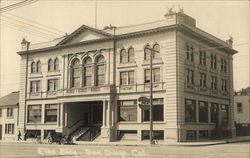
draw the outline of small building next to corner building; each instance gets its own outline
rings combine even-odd
[[[17,129],[18,124],[19,106],[19,92],[13,92],[9,94],[0,98],[0,140],[7,141],[13,141],[17,140],[17,136],[18,132]]]
[[[232,57],[237,51],[232,48],[232,39],[224,41],[196,27],[196,20],[182,12],[169,12],[164,19],[148,23],[121,27],[107,27],[102,30],[83,25],[65,37],[47,43],[35,44],[29,44],[24,40],[22,44],[23,49],[17,53],[21,56],[20,95],[20,113],[18,123],[18,130],[27,131],[29,136],[45,138],[49,132],[59,132],[70,136],[73,140],[84,141],[98,141],[135,140],[140,141],[149,139],[149,110],[141,110],[137,103],[138,98],[142,96],[149,96],[150,70],[150,54],[153,53],[153,101],[154,139],[166,141],[173,141],[177,142],[206,139],[231,137],[235,136],[233,96],[233,72]]]

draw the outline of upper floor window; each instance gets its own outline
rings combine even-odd
[[[37,72],[36,71],[36,63],[33,61],[31,64],[31,73]]]
[[[199,53],[199,61],[201,62],[198,62],[202,65],[206,65],[206,52],[204,50],[200,50]]]
[[[211,76],[211,88],[213,89],[217,89],[217,77],[213,76]]]
[[[59,61],[57,57],[54,61],[54,70],[59,70]]]
[[[33,92],[40,92],[41,88],[40,90],[40,80],[36,81],[31,81],[30,84],[30,90],[31,94]]]
[[[145,45],[147,46],[144,48],[144,60],[150,60],[151,50],[150,46],[149,45]]]
[[[186,45],[186,59],[193,62],[194,60],[194,50],[193,46]]]
[[[48,71],[53,71],[53,65],[54,67],[53,63],[53,60],[51,59],[49,59],[48,64]]]
[[[36,70],[37,72],[41,72],[41,62],[39,61],[37,61],[37,65],[35,66],[37,66]]]
[[[221,90],[226,92],[227,90],[227,80],[225,79],[221,79]]]
[[[200,73],[200,86],[202,87],[206,87],[206,74],[202,73]]]
[[[50,91],[54,91],[58,90],[59,84],[58,79],[49,79],[48,81],[48,85],[47,90]]]
[[[160,48],[159,44],[155,43],[157,44],[154,44],[153,49],[153,57],[154,59],[157,58],[155,59],[160,58]]]
[[[2,108],[0,108],[0,117],[2,117]]]
[[[36,62],[33,61],[31,64],[31,73],[40,72],[41,72],[41,62],[39,60]]]
[[[92,59],[89,57],[87,57],[84,61],[83,77],[84,86],[91,86],[92,84],[92,73],[93,75],[92,68]]]
[[[105,81],[105,60],[103,56],[101,54],[98,58],[97,56],[96,65],[96,86],[104,85]]]
[[[153,77],[152,75],[153,81],[151,82],[155,83],[160,82],[160,68],[153,68],[152,73]],[[149,83],[150,81],[150,69],[145,69],[144,74],[144,80],[145,78],[144,83]]]
[[[6,124],[5,125],[5,134],[14,134],[14,124],[10,123]]]
[[[237,102],[237,111],[238,113],[242,113],[243,112],[242,103],[241,102]]]
[[[217,69],[217,59],[216,55],[211,54],[210,59],[211,57],[210,61],[211,65],[210,63],[212,69]]]
[[[134,56],[135,56],[134,51],[134,47],[133,49],[132,47],[128,49],[128,62],[134,62],[135,61]]]
[[[134,71],[128,71],[124,72],[120,72],[120,85],[129,85],[134,84]]]
[[[13,108],[7,108],[7,117],[13,117]]]
[[[221,61],[221,72],[227,72],[227,60],[222,58]]]
[[[79,87],[80,85],[80,63],[79,59],[75,59],[72,64],[71,68],[72,74],[72,78],[71,87]]]
[[[194,71],[190,69],[186,69],[186,80],[187,84],[194,84]]]
[[[120,63],[127,63],[128,59],[128,55],[125,49],[122,49],[120,53]]]

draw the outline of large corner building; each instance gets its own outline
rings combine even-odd
[[[138,98],[142,96],[149,96],[150,78],[150,54],[153,53],[153,131],[154,139],[179,142],[200,139],[231,137],[235,136],[233,100],[233,73],[232,58],[236,51],[232,47],[232,39],[223,41],[208,33],[196,27],[196,20],[182,12],[168,12],[163,20],[137,25],[133,25],[122,27],[107,27],[103,31],[83,25],[72,33],[62,38],[47,43],[33,44],[28,45],[24,40],[22,44],[22,50],[17,53],[21,56],[21,75],[19,125],[18,130],[27,132],[29,137],[40,136],[44,138],[50,131],[61,132],[77,140],[98,141],[133,140],[139,141],[149,139],[149,111],[140,109],[137,103]]]

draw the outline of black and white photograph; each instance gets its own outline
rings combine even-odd
[[[181,1],[169,0],[0,0],[0,158],[145,158],[250,158],[250,1],[246,0],[185,0]]]

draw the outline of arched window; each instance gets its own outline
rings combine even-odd
[[[153,47],[153,53],[154,51],[153,55],[153,58],[160,58],[160,48],[159,44],[155,44]]]
[[[92,84],[92,72],[93,74],[92,67],[92,61],[90,57],[87,57],[84,61],[83,65],[84,64],[83,76],[83,80],[84,86],[91,86]]]
[[[72,63],[71,68],[72,72],[71,70],[72,74],[71,76],[72,78],[71,87],[79,87],[80,85],[80,63],[79,59],[75,59]]]
[[[125,49],[122,49],[120,53],[120,63],[127,63],[128,61],[127,53]]]
[[[135,61],[134,58],[134,48],[129,48],[128,53],[128,62],[134,62]]]
[[[52,59],[49,59],[48,64],[48,71],[53,71],[53,63]]]
[[[54,70],[59,70],[59,61],[57,57],[54,61]]]
[[[39,61],[37,61],[36,70],[37,72],[41,72],[41,62]]]
[[[151,49],[149,45],[147,45],[144,49],[144,60],[150,60]]]
[[[101,55],[97,58],[96,63],[96,86],[104,85],[105,81],[105,60],[103,56]]]
[[[34,60],[31,64],[31,73],[37,72],[36,71],[36,66]]]

